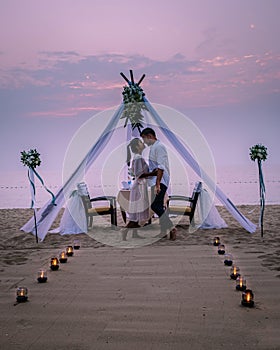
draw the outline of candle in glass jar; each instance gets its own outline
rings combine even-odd
[[[38,271],[37,280],[39,283],[43,283],[47,282],[47,272],[44,270],[42,269]]]
[[[73,256],[74,252],[73,251],[73,247],[72,246],[68,246],[66,249],[66,252],[67,256]]]
[[[59,259],[60,263],[66,263],[67,261],[67,256],[65,252],[66,251],[62,251],[60,254],[60,255]]]
[[[235,280],[240,276],[239,270],[240,271],[239,267],[235,266],[234,265],[231,269],[231,272],[230,277]]]
[[[218,247],[218,254],[222,255],[225,254],[225,246],[222,244],[221,243]]]
[[[18,287],[16,293],[17,296],[16,297],[17,302],[24,302],[28,300],[28,289],[25,287]]]
[[[55,271],[59,269],[59,262],[57,258],[55,257],[51,259],[51,264],[50,266],[51,270]]]
[[[214,246],[218,246],[220,243],[220,238],[218,237],[214,237],[213,244]]]
[[[226,254],[225,257],[224,264],[227,266],[232,266],[233,260],[233,258],[231,254]]]
[[[253,307],[254,305],[254,295],[252,291],[253,290],[247,289],[244,291],[243,290],[241,304],[244,306],[249,307]]]
[[[240,276],[236,279],[236,290],[242,291],[246,289],[246,281],[244,277]]]
[[[73,244],[74,250],[76,250],[80,249],[80,242],[77,238],[76,241],[75,239]]]

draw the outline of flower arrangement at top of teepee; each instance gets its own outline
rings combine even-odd
[[[125,122],[124,127],[126,127],[129,121],[133,129],[137,128],[140,134],[142,126],[142,122],[143,124],[144,117],[142,113],[143,110],[148,110],[144,102],[144,98],[145,94],[143,90],[140,86],[141,81],[143,80],[145,75],[144,74],[138,83],[134,83],[133,74],[130,70],[131,81],[128,80],[122,72],[121,74],[128,83],[128,86],[124,86],[122,94],[123,96],[124,110],[120,119],[124,118]]]
[[[139,86],[135,84],[133,85],[125,86],[123,92],[122,91],[123,97],[123,101],[125,104],[130,103],[139,102],[143,102],[143,97],[144,99],[145,94],[142,88]]]
[[[267,154],[267,149],[264,145],[260,144],[256,144],[250,148],[250,157],[252,161],[253,161],[257,160],[258,164],[259,176],[259,181],[260,201],[260,216],[259,220],[261,229],[261,235],[263,238],[263,221],[265,202],[265,186],[263,177],[262,168],[261,162],[266,160],[267,158],[268,152]]]

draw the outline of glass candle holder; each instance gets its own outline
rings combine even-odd
[[[238,278],[237,276],[236,283],[236,290],[241,291],[242,291],[246,290],[246,280],[243,276],[239,276]]]
[[[231,254],[225,254],[224,265],[228,266],[232,266],[233,262],[233,258]]]
[[[25,287],[18,287],[16,291],[16,298],[17,302],[26,302],[28,299],[28,289]]]
[[[50,267],[52,271],[55,271],[59,269],[59,263],[58,258],[54,257],[55,258],[51,258],[51,262]]]
[[[218,254],[222,255],[225,254],[225,246],[223,244],[219,244],[218,249]]]
[[[42,269],[38,271],[37,275],[37,279],[38,283],[43,283],[47,282],[47,272],[44,270]]]
[[[59,259],[60,263],[66,263],[67,261],[67,256],[65,251],[62,251],[60,254]]]
[[[220,242],[220,238],[218,237],[214,237],[213,241],[213,245],[215,246],[219,246]]]
[[[233,279],[236,280],[240,275],[239,271],[240,271],[239,267],[235,266],[232,266],[230,273],[231,272],[230,276],[232,280]]]
[[[77,239],[75,239],[73,243],[73,247],[75,251],[76,250],[80,249],[80,241]]]
[[[73,246],[68,246],[66,249],[66,255],[69,256],[73,256],[74,252],[73,251]]]
[[[241,304],[244,306],[249,307],[253,307],[254,305],[254,295],[252,291],[253,290],[247,289],[244,291],[243,290]]]

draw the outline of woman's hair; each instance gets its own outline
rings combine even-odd
[[[137,151],[137,146],[139,145],[139,141],[142,141],[138,138],[135,138],[131,140],[127,147],[127,165],[130,166],[131,154],[131,150],[134,153],[138,152]]]
[[[133,153],[136,153],[137,151],[137,147],[141,141],[139,138],[134,138],[134,140],[133,138],[129,144],[130,147]]]

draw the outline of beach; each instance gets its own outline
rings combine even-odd
[[[110,245],[95,239],[101,231],[121,243],[121,232],[95,226],[88,234],[70,235],[48,234],[43,242],[36,243],[34,235],[22,232],[20,228],[33,214],[32,209],[0,209],[0,228],[1,314],[0,321],[2,332],[1,349],[39,349],[42,345],[52,349],[128,349],[132,347],[136,349],[280,349],[280,338],[278,331],[280,320],[280,238],[279,234],[280,218],[280,205],[267,205],[264,214],[264,234],[262,238],[259,227],[253,235],[245,231],[232,217],[224,207],[216,207],[229,227],[223,229],[188,231],[188,218],[184,218],[177,226],[177,239],[173,241],[162,239],[140,247]],[[229,267],[224,267],[222,255],[217,254],[217,247],[213,247],[213,239],[218,235],[227,252],[232,254],[234,262],[246,276],[248,285],[255,293],[255,308],[240,307],[240,292],[235,292],[235,283],[229,279]],[[49,280],[44,287],[36,282],[36,273],[42,267],[49,270],[49,260],[78,238],[82,246],[59,272],[49,272]],[[242,205],[237,208],[254,223],[258,224],[259,206]],[[15,300],[15,289],[20,285],[26,285],[30,292],[30,302],[17,304]],[[58,227],[62,211],[53,226]],[[124,225],[119,214],[119,226]],[[150,233],[145,231],[144,236]]]
[[[218,206],[217,208],[222,217],[226,222],[229,228],[210,230],[199,230],[192,233],[188,232],[189,221],[187,217],[182,219],[177,227],[178,231],[177,238],[175,242],[165,241],[157,241],[152,244],[157,245],[207,245],[211,244],[213,237],[218,236],[224,244],[229,245],[234,249],[239,250],[256,250],[260,251],[258,258],[261,261],[262,265],[275,272],[276,277],[280,278],[280,237],[279,233],[280,221],[280,205],[268,205],[265,207],[264,220],[264,233],[262,238],[259,227],[256,232],[251,234],[244,230],[239,224],[224,207]],[[16,264],[24,262],[27,263],[32,256],[33,252],[39,249],[52,249],[56,250],[72,243],[74,238],[78,237],[81,243],[84,248],[98,248],[105,245],[92,238],[94,236],[92,230],[88,234],[70,235],[47,234],[45,240],[37,244],[35,238],[32,234],[24,233],[20,229],[33,215],[33,209],[0,209],[0,240],[1,258],[0,262],[2,266]],[[254,223],[258,225],[259,215],[259,206],[242,205],[237,207],[244,215]],[[59,226],[59,221],[63,211],[63,208],[52,226],[54,228]],[[124,224],[119,214],[118,221],[121,228]],[[112,233],[121,240],[121,236],[120,232]]]

